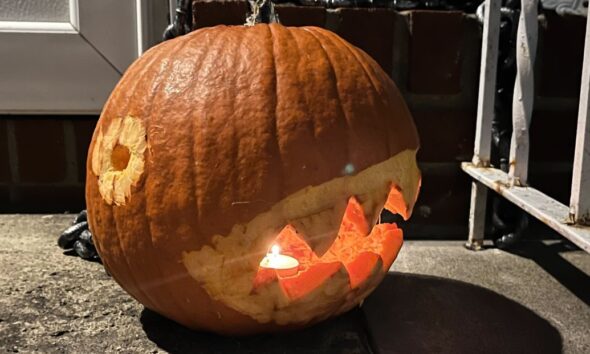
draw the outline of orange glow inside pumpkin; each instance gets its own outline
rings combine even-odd
[[[285,295],[291,300],[296,300],[313,291],[344,267],[348,274],[351,289],[359,288],[375,271],[377,264],[381,259],[381,272],[387,272],[400,250],[403,240],[402,230],[394,223],[390,224],[376,224],[371,231],[362,208],[354,196],[349,199],[339,230],[337,238],[326,253],[320,257],[314,252],[291,225],[285,226],[275,239],[273,244],[278,246],[283,254],[294,258],[300,263],[295,275],[287,276],[275,269],[260,267],[254,280],[253,291],[277,281]],[[384,207],[394,213],[400,214],[405,220],[408,216],[408,211],[399,187],[393,185]]]

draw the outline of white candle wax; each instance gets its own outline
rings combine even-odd
[[[275,245],[271,248],[271,252],[264,257],[260,263],[260,267],[265,268],[273,269],[277,270],[282,271],[294,270],[296,272],[299,262],[295,258],[285,255],[280,254],[279,246]]]

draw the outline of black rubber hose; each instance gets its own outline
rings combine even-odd
[[[75,242],[83,231],[88,229],[88,221],[84,221],[79,223],[72,225],[62,232],[58,239],[58,246],[63,249],[68,249],[72,248]]]

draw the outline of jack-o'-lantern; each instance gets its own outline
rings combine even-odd
[[[327,30],[312,27],[290,28],[275,24],[223,27],[205,28],[163,43],[149,50],[128,69],[108,100],[95,131],[89,153],[86,193],[90,226],[103,263],[115,280],[129,293],[147,307],[188,327],[228,334],[245,334],[303,327],[348,310],[359,304],[380,282],[392,264],[402,244],[402,231],[395,224],[377,223],[383,207],[408,219],[418,193],[420,175],[415,158],[419,143],[415,127],[401,95],[387,74],[365,53]]]

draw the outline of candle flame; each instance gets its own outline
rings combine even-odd
[[[278,256],[280,253],[280,247],[277,245],[273,245],[271,248],[271,254],[274,256]]]

